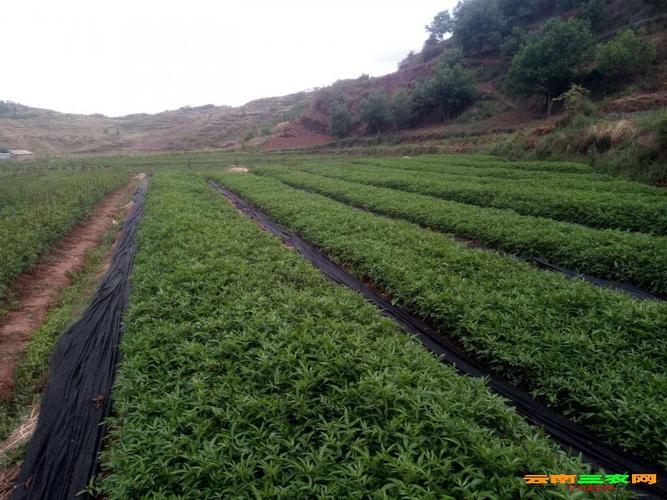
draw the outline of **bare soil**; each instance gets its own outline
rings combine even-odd
[[[270,137],[263,145],[264,150],[273,150],[297,148],[303,148],[333,141],[335,137],[309,129],[299,123],[295,124],[291,124],[287,127],[278,135]]]
[[[121,212],[127,204],[136,185],[135,179],[124,188],[112,193],[96,206],[92,215],[78,225],[40,259],[39,263],[16,280],[10,289],[10,293],[16,305],[0,322],[0,398],[9,397],[13,388],[12,375],[16,364],[35,330],[39,327],[44,320],[48,311],[62,290],[69,285],[71,274],[82,267],[86,252],[99,244],[102,235],[111,225],[117,225]]]
[[[667,106],[667,89],[662,91],[647,93],[637,93],[614,100],[605,106],[604,111],[611,112],[631,112],[649,110]]]

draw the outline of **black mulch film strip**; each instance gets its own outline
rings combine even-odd
[[[98,455],[105,429],[103,423],[111,408],[111,391],[119,355],[117,347],[122,330],[122,316],[128,302],[130,287],[129,279],[136,250],[136,233],[143,214],[145,197],[148,187],[148,180],[144,179],[134,193],[132,210],[125,222],[113,252],[111,264],[91,302],[81,318],[60,337],[51,358],[47,385],[42,400],[37,428],[29,444],[21,470],[12,495],[12,499],[60,499],[73,498],[84,489],[96,472]]]
[[[551,271],[561,274],[568,278],[575,279],[582,279],[596,286],[610,288],[620,291],[640,300],[657,300],[662,301],[667,300],[667,296],[646,291],[631,284],[617,281],[604,279],[582,273],[553,264],[543,259],[535,257],[516,255],[512,254],[515,258],[529,263],[540,269]],[[503,251],[476,241],[470,241],[462,237],[452,236],[458,241],[473,249],[488,251],[492,251],[504,253]],[[366,207],[359,203],[340,202],[363,211],[378,216],[393,219],[392,217]],[[288,184],[293,188],[308,193],[313,193],[330,198],[335,201],[340,201],[333,197],[304,188],[295,186]],[[436,232],[447,233],[440,229],[423,224],[412,222],[411,223]]]
[[[615,281],[607,280],[588,275],[567,269],[550,263],[542,259],[536,258],[525,259],[532,263],[539,268],[560,273],[570,278],[578,278],[589,282],[597,286],[611,288],[625,293],[637,299],[644,300],[657,300],[662,301],[667,300],[666,296],[645,291],[630,284]]]
[[[573,422],[558,412],[536,401],[527,393],[492,373],[485,367],[464,353],[450,340],[429,326],[425,322],[396,306],[373,289],[354,277],[332,261],[322,252],[285,227],[278,223],[243,199],[210,178],[209,183],[239,210],[265,230],[271,233],[296,250],[332,281],[347,287],[361,294],[366,300],[380,308],[383,315],[393,320],[406,332],[414,336],[428,349],[434,353],[444,362],[452,364],[461,372],[470,376],[486,378],[490,388],[510,401],[528,422],[543,429],[565,449],[574,454],[580,454],[589,463],[610,473],[657,473],[657,483],[653,485],[636,485],[643,498],[667,498],[667,472],[661,468],[647,463],[640,459],[604,443],[585,427]]]

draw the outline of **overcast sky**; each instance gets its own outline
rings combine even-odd
[[[0,100],[9,100],[32,106],[76,113],[101,113],[111,116],[140,112],[152,113],[188,105],[217,104],[239,105],[256,98],[281,95],[331,83],[339,78],[354,78],[364,73],[376,76],[395,71],[398,62],[412,49],[418,50],[426,37],[424,27],[439,10],[453,7],[455,0],[284,1],[252,0],[233,1],[195,0],[172,1],[134,0],[12,0],[3,3],[0,33]]]

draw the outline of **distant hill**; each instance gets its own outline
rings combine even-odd
[[[155,114],[136,114],[115,118],[111,118],[100,115],[76,115],[29,107],[21,104],[0,101],[0,147],[28,149],[38,154],[61,153],[102,153],[137,151],[164,151],[230,147],[239,145],[247,135],[271,135],[279,122],[289,122],[304,109],[310,95],[304,92],[285,96],[254,100],[242,106],[236,107],[210,105],[184,108]],[[319,142],[330,140],[329,136],[324,136]]]

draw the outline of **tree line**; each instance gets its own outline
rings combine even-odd
[[[549,115],[555,98],[566,91],[569,86],[585,81],[592,85],[604,86],[639,72],[655,60],[656,48],[642,33],[631,30],[620,31],[610,42],[595,44],[595,36],[605,26],[605,0],[461,0],[451,15],[448,11],[439,12],[425,29],[430,33],[424,48],[439,44],[448,34],[452,34],[452,42],[460,48],[466,57],[474,57],[490,53],[498,53],[511,61],[504,83],[507,91],[516,95],[542,95]],[[536,31],[526,31],[526,25],[546,14],[553,15]],[[576,15],[563,20],[557,15],[569,10]],[[648,0],[659,11],[665,0]]]
[[[392,129],[403,129],[415,126],[427,119],[443,120],[454,116],[475,101],[477,93],[472,73],[458,64],[450,64],[445,61],[440,61],[427,79],[419,82],[412,88],[402,88],[391,97],[383,90],[372,91],[359,105],[359,120],[367,125],[368,129],[377,133]],[[353,118],[349,108],[342,95],[329,106],[330,132],[337,137],[342,137],[348,134],[353,124]]]
[[[643,33],[630,30],[621,31],[608,42],[596,44],[595,35],[603,27],[605,0],[461,0],[453,12],[441,11],[426,28],[429,34],[421,54],[424,60],[439,57],[430,76],[409,88],[404,88],[391,96],[382,90],[372,91],[359,105],[358,119],[371,131],[377,133],[414,127],[428,120],[445,120],[453,117],[475,102],[477,95],[473,73],[462,65],[465,59],[493,53],[507,59],[509,68],[504,79],[505,91],[516,96],[542,96],[546,112],[550,115],[553,103],[572,86],[584,82],[593,85],[606,85],[638,73],[655,60],[656,48]],[[341,137],[349,134],[354,120],[348,105],[341,95],[329,107],[331,134]],[[564,19],[552,16],[537,31],[526,31],[525,26],[548,13],[554,16],[573,9],[578,15]],[[451,33],[451,40],[444,42]]]

